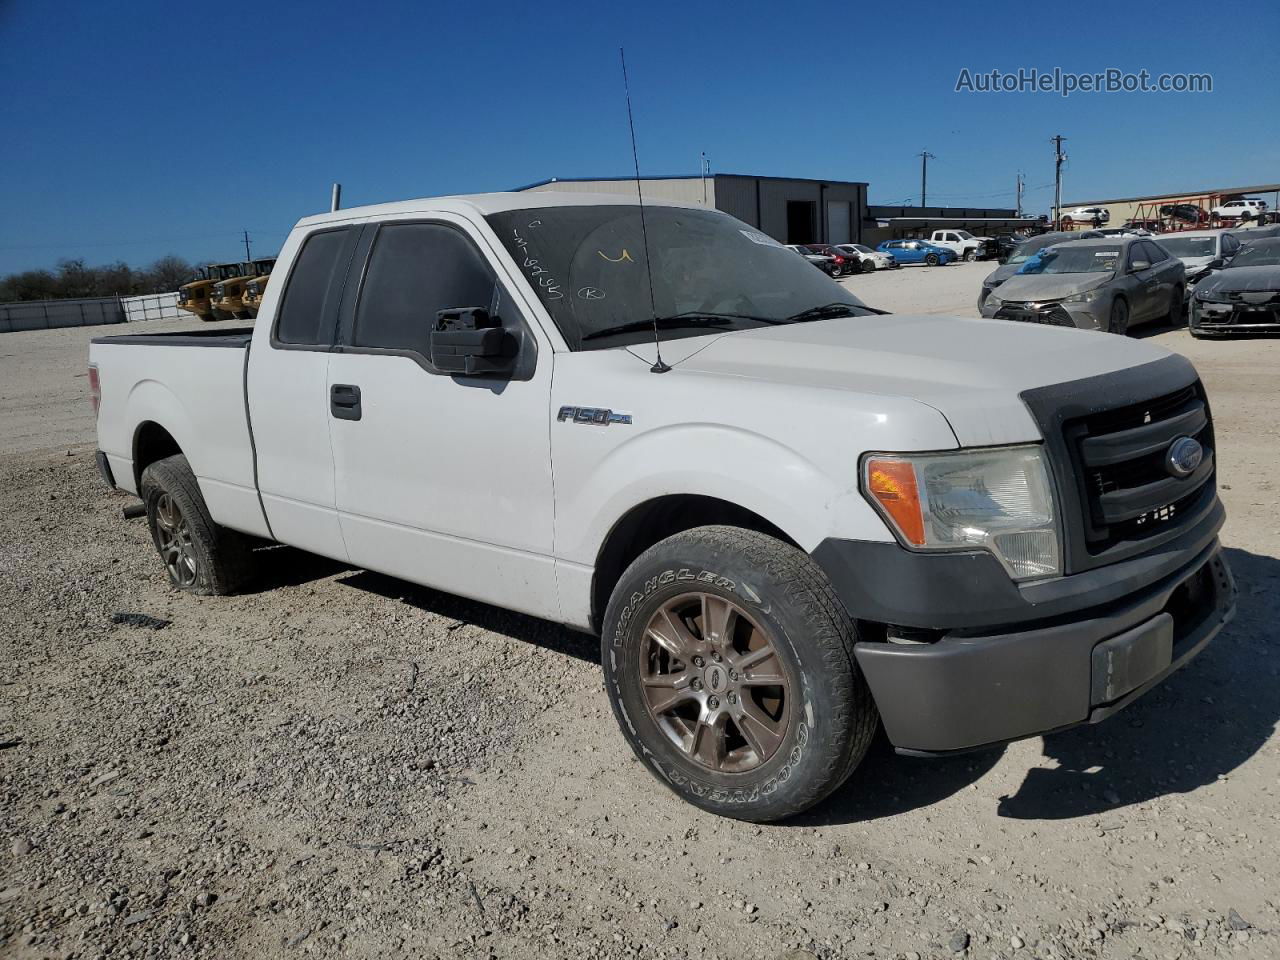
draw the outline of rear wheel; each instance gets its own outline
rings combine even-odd
[[[1127,302],[1118,298],[1113,303],[1109,318],[1107,332],[1123,336],[1127,334],[1129,318],[1129,311]]]
[[[805,553],[768,535],[733,527],[707,526],[675,535],[647,550],[622,574],[606,612],[601,643],[607,692],[622,732],[643,764],[681,798],[719,815],[762,822],[787,818],[819,802],[842,783],[865,755],[877,725],[877,712],[852,654],[856,633],[821,571]]]
[[[220,526],[211,518],[195,477],[184,455],[178,454],[150,464],[142,473],[140,489],[152,538],[173,586],[183,591],[203,595],[222,595],[232,593],[250,577],[251,559],[249,540],[241,534]]]
[[[936,266],[940,263],[940,259],[938,255],[934,253],[928,253],[925,258],[925,263],[929,266]]]

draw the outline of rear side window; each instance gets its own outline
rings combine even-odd
[[[340,257],[350,230],[342,229],[313,233],[305,241],[292,270],[279,308],[276,337],[279,342],[292,345],[329,346],[332,340],[336,291],[335,274],[345,266]]]
[[[406,223],[383,225],[376,236],[355,320],[353,343],[358,347],[406,350],[429,356],[429,336],[440,309],[477,306],[493,311],[496,283],[494,272],[469,239],[458,230],[442,224]]]

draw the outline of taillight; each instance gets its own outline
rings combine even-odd
[[[91,403],[95,418],[97,417],[100,409],[101,401],[101,388],[98,367],[93,363],[88,366],[88,378],[91,396]]]

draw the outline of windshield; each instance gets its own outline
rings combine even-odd
[[[1260,266],[1280,266],[1280,241],[1273,240],[1266,242],[1256,241],[1242,247],[1240,251],[1228,264],[1227,268],[1251,267]]]
[[[653,340],[653,329],[613,329],[664,317],[662,340],[702,335],[712,331],[752,329],[771,324],[821,318],[803,313],[836,305],[858,317],[875,313],[850,292],[773,238],[721,212],[658,206],[643,210],[652,270],[648,272],[638,205],[538,207],[492,214],[486,218],[535,290],[572,350],[603,349]],[[714,328],[697,323],[714,318]]]
[[[1216,254],[1216,237],[1161,237],[1159,241],[1161,246],[1173,256],[1180,258],[1189,258],[1212,257]]]
[[[1055,242],[1060,242],[1060,237],[1050,237],[1043,236],[1026,239],[1022,241],[1015,246],[1007,262],[1013,264],[1022,264],[1034,253]]]
[[[973,239],[973,235],[966,231],[961,230],[956,232],[959,238],[963,240]]]
[[[1051,247],[1040,253],[1039,258],[1026,263],[1019,273],[1032,274],[1072,274],[1111,273],[1115,271],[1121,250],[1120,246],[1098,246],[1092,245],[1076,247],[1071,246]]]
[[[870,248],[864,245],[859,244],[851,245],[853,249],[859,252],[868,254],[873,252]]]

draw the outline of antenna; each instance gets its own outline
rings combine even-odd
[[[653,288],[650,256],[647,241],[647,235],[640,175],[628,78],[625,61],[625,50],[620,46],[620,53],[630,132],[642,232],[642,241],[653,323],[656,356],[656,360],[650,371],[654,373],[664,373],[673,369],[661,358],[660,340],[655,298]]]

